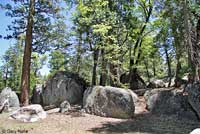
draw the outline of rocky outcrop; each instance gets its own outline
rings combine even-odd
[[[18,108],[20,106],[19,101],[19,99],[17,95],[13,90],[12,92],[12,89],[8,87],[7,87],[5,88],[4,88],[0,94],[0,112],[7,112],[12,109]]]
[[[84,108],[87,113],[94,114],[100,116],[108,117],[121,118],[132,118],[134,115],[134,111],[135,109],[134,102],[138,101],[137,100],[137,96],[135,93],[128,89],[124,89],[112,87],[105,86],[107,87],[97,86],[96,86],[92,88],[89,88],[84,92],[83,105]]]
[[[35,122],[41,120],[41,119],[45,119],[47,115],[46,113],[41,106],[42,105],[36,104],[32,105],[30,105],[28,106],[22,107],[19,109],[13,112],[10,116],[11,119],[13,119],[24,122]]]
[[[59,107],[62,102],[66,100],[71,104],[83,103],[82,102],[83,96],[84,90],[85,90],[87,85],[85,81],[76,74],[71,73],[67,72],[61,72],[63,71],[59,72],[58,72],[51,78],[46,82],[46,86],[44,86],[44,88],[38,90],[34,92],[33,91],[33,95],[32,100],[34,100],[33,103],[37,103],[42,105],[45,106],[51,106],[56,105],[54,106]]]

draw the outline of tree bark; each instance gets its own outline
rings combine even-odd
[[[110,85],[114,87],[120,87],[121,83],[120,85],[120,81],[119,70],[118,71],[119,66],[112,63],[109,63],[109,71],[110,77],[109,75],[110,81]]]
[[[148,79],[148,83],[150,81],[150,77],[149,70],[148,65],[149,67],[148,63],[148,59],[144,59],[145,68],[146,70],[146,74]]]
[[[180,79],[180,76],[179,76],[181,68],[180,58],[177,56],[177,60],[176,58],[177,62],[176,67],[176,72],[175,76],[176,74],[175,79],[175,87],[179,87],[179,84],[177,80]]]
[[[149,5],[150,5],[148,10],[146,9],[143,10],[147,10],[147,14],[145,19],[145,23],[141,28],[139,33],[135,44],[133,49],[133,55],[132,57],[132,52],[131,52],[132,50],[129,50],[130,63],[129,64],[129,84],[131,89],[133,90],[138,89],[139,83],[139,81],[137,75],[138,75],[137,72],[137,67],[136,67],[139,62],[140,57],[141,55],[141,51],[143,50],[141,50],[143,34],[144,33],[147,26],[148,21],[149,22],[151,14],[152,14],[153,7],[151,2],[151,0],[149,0]],[[137,52],[138,50],[138,54]]]
[[[175,43],[176,53],[176,65],[175,80],[175,87],[179,87],[179,83],[178,82],[180,78],[181,63],[180,60],[181,55],[181,51],[180,44],[182,42],[178,41],[178,40],[176,36],[177,35],[174,35],[175,39]],[[176,31],[175,34],[178,34]]]
[[[153,72],[154,78],[156,75],[156,63],[154,59],[153,61]]]
[[[200,46],[200,16],[198,16],[198,19],[196,29],[197,36],[196,38],[197,52],[198,57],[197,55],[198,58],[197,61],[198,59],[198,65],[196,67],[196,75],[195,76],[197,77],[196,80],[200,80],[200,76],[198,75],[200,75],[199,71],[200,73],[199,66],[200,66],[199,63],[200,65],[199,60],[200,54],[199,56]]]
[[[197,45],[200,46],[200,16],[198,16],[198,20],[196,29],[197,35]]]
[[[29,7],[29,15],[28,15],[26,35],[25,42],[25,46],[23,60],[22,72],[21,85],[21,105],[24,106],[29,104],[29,96],[30,80],[30,69],[31,61],[32,45],[32,34],[34,22],[34,18],[35,6],[35,0],[30,0]]]
[[[77,51],[77,62],[76,73],[78,73],[79,75],[81,62],[82,48],[82,34],[79,30],[79,41]]]
[[[92,81],[92,86],[96,85],[96,79],[97,71],[96,73],[98,63],[99,51],[100,50],[94,50],[93,55],[93,68]]]
[[[131,71],[129,75],[130,79],[129,78],[130,89],[135,90],[139,88],[139,81],[137,77],[137,68],[133,68],[132,70],[131,68]]]
[[[194,79],[196,76],[196,66],[194,62],[195,58],[194,60],[194,52],[195,50],[193,48],[191,34],[191,28],[190,24],[189,19],[188,7],[187,0],[184,0],[183,3],[183,7],[184,11],[183,9],[184,15],[184,26],[186,31],[185,36],[187,41],[187,45],[189,48],[189,53],[188,57],[191,59],[188,59],[188,63],[189,63],[188,67],[191,69],[191,73],[193,76]]]
[[[103,49],[101,51],[102,60],[101,67],[102,67],[101,70],[100,81],[100,85],[105,86],[106,85],[107,77],[107,71],[106,66],[107,68],[107,63],[105,57],[104,53],[105,55],[105,53]]]
[[[174,44],[176,56],[176,64],[175,79],[175,87],[179,87],[180,83],[179,85],[180,74],[181,66],[180,58],[182,54],[181,50],[182,50],[181,46],[182,40],[178,32],[177,31],[178,26],[177,19],[173,17],[171,19],[172,28],[172,32],[174,39]]]
[[[9,86],[8,85],[8,76],[9,70],[8,69],[8,65],[6,65],[5,75],[4,82],[5,87]]]
[[[165,52],[166,58],[168,69],[168,74],[169,80],[168,87],[172,86],[171,85],[171,67],[169,55],[167,48],[167,46],[165,46]]]

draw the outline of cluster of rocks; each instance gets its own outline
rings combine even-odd
[[[184,117],[192,118],[197,119],[196,116],[197,114],[200,119],[200,97],[200,82],[192,85],[188,85],[184,91],[177,90],[173,88],[165,88],[165,83],[160,80],[154,80],[149,83],[149,89],[143,89],[135,91],[135,94],[132,90],[105,86],[96,86],[87,88],[87,83],[81,78],[77,75],[72,73],[64,72],[57,72],[53,77],[49,79],[45,85],[37,85],[33,91],[33,94],[31,100],[32,105],[24,107],[19,108],[19,100],[15,92],[13,92],[10,88],[6,88],[1,92],[0,97],[0,111],[5,111],[5,110],[13,107],[17,107],[19,109],[11,114],[11,118],[22,121],[27,122],[34,122],[46,118],[46,113],[43,109],[47,110],[55,108],[58,108],[53,111],[69,114],[75,112],[85,112],[87,113],[105,117],[124,118],[126,119],[134,117],[135,107],[137,103],[138,99],[137,93],[140,95],[144,95],[147,104],[147,108],[151,113],[162,114],[175,114]]]
[[[188,83],[187,76],[182,77],[184,78],[180,78],[174,79],[176,78],[171,78],[171,81],[170,78],[166,77],[168,78],[158,79],[153,79],[147,84],[147,88],[164,88],[169,86],[169,80],[170,82],[170,87],[179,87],[184,88],[187,84]]]
[[[31,105],[23,107],[20,107],[19,99],[17,95],[11,88],[7,87],[3,89],[0,94],[0,113],[6,112],[10,112],[10,118],[13,119],[20,121],[27,122],[34,122],[39,120],[42,119],[46,118],[46,113],[41,106],[42,105]]]
[[[137,89],[156,88],[162,88],[170,86],[171,87],[175,87],[186,88],[184,87],[188,84],[186,83],[191,83],[192,81],[191,75],[189,73],[185,73],[182,78],[178,77],[179,78],[171,77],[171,78],[167,76],[159,79],[154,79],[156,78],[149,80],[151,81],[145,82],[140,76],[136,76],[138,77]],[[122,84],[126,84],[130,82],[129,79],[129,73],[127,72],[125,73],[123,73],[120,77],[120,81]]]
[[[132,91],[127,89],[123,89],[111,87],[106,87],[98,86],[87,88],[87,83],[77,75],[65,72],[57,72],[52,78],[48,80],[46,86],[37,86],[33,92],[32,103],[37,104],[41,104],[44,108],[51,107],[59,107],[61,113],[69,113],[74,111],[73,105],[78,104],[82,106],[82,110],[88,113],[106,117],[125,118],[133,118],[135,108],[134,103],[137,99],[137,95]]]

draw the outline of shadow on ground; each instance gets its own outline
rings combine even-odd
[[[110,122],[103,123],[102,126],[97,128],[92,128],[91,130],[87,130],[94,133],[105,134],[188,134],[194,129],[200,127],[200,122],[187,119],[182,119],[178,118],[174,115],[175,116],[159,115],[154,115],[148,113],[144,114],[140,114],[136,115],[135,116],[133,119],[125,120],[116,123]]]

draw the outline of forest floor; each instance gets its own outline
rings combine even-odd
[[[144,99],[141,98],[139,103],[136,106],[136,113],[134,119],[124,119],[106,118],[87,114],[83,113],[73,113],[69,115],[58,113],[49,114],[47,118],[39,122],[33,123],[24,123],[9,119],[8,120],[9,114],[0,114],[0,134],[58,134],[188,134],[194,129],[200,127],[200,122],[190,120],[186,119],[181,119],[175,116],[157,115],[152,115],[145,110],[145,104]]]

